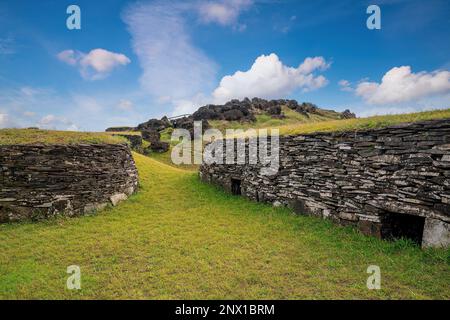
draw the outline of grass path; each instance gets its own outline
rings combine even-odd
[[[140,155],[135,155],[141,178],[141,191],[118,207],[90,216],[46,222],[4,225],[0,225],[0,298],[82,298],[114,299],[119,298],[156,299],[263,298],[285,299],[304,298],[437,298],[450,299],[449,251],[439,250],[423,251],[404,242],[389,243],[360,235],[352,229],[339,227],[315,218],[294,216],[285,209],[272,207],[225,194],[211,186],[200,183],[195,173],[174,168]],[[65,288],[67,266],[76,264],[82,268],[82,290],[70,291]],[[366,289],[367,267],[372,264],[380,265],[382,274],[382,290],[370,290]]]

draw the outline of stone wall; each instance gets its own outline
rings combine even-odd
[[[128,146],[119,144],[87,144],[65,145],[35,145],[12,145],[0,146],[0,222],[7,222],[42,219],[58,215],[75,216],[80,215],[104,208],[109,204],[115,205],[136,191],[138,184],[138,176],[134,161]]]
[[[365,234],[386,238],[408,237],[425,246],[449,246],[450,240],[450,119],[405,124],[381,129],[352,132],[320,133],[280,137],[280,167],[278,173],[272,176],[260,175],[260,165],[237,165],[203,164],[200,169],[201,180],[220,185],[230,192],[244,195],[252,200],[287,206],[301,214],[309,214],[331,219],[343,225],[354,225]]]

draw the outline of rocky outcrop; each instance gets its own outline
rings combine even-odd
[[[348,109],[347,109],[343,111],[340,116],[342,120],[343,119],[349,119],[356,118],[356,115],[353,113]]]
[[[147,141],[151,143],[152,143],[160,141],[160,139],[161,135],[160,135],[159,131],[158,131],[154,129],[147,129],[142,131],[141,132],[142,138]]]
[[[138,176],[134,161],[128,146],[119,144],[87,144],[65,145],[46,145],[35,144],[31,145],[6,145],[0,146],[0,222],[8,222],[45,219],[55,216],[77,216],[105,208],[109,204],[116,205],[136,191],[138,184]]]
[[[151,143],[149,147],[144,150],[144,154],[149,154],[153,152],[162,153],[169,151],[170,147],[170,145],[168,142],[160,141],[153,141],[155,142]]]
[[[280,137],[280,169],[274,176],[265,176],[260,174],[261,165],[228,165],[224,164],[202,165],[200,171],[202,180],[220,185],[231,192],[244,195],[252,200],[287,206],[300,214],[310,214],[330,219],[343,225],[354,225],[363,233],[383,238],[393,238],[406,237],[425,246],[450,246],[450,119],[445,119],[405,124],[374,130],[350,132],[320,133]]]
[[[194,121],[207,120],[215,120],[238,121],[254,121],[256,120],[251,102],[249,99],[245,99],[242,101],[236,100],[232,100],[228,102],[223,105],[207,105],[200,108],[192,115]]]
[[[161,153],[166,152],[170,149],[170,144],[167,142],[160,141],[161,137],[161,135],[158,131],[151,129],[147,129],[149,130],[144,130],[140,133],[142,133],[142,138],[150,143],[150,146],[144,150],[144,154],[148,154],[152,152],[156,152]]]
[[[142,123],[137,126],[136,131],[150,131],[148,130],[162,131],[169,127],[171,127],[171,124],[167,117],[163,117],[161,120],[155,119],[151,119],[146,122]]]
[[[287,107],[308,117],[313,114],[331,117],[335,119],[346,118],[355,118],[356,115],[347,110],[342,113],[336,112],[332,110],[328,110],[322,109],[311,103],[304,103],[300,104],[295,100],[288,100],[284,99],[274,100],[267,100],[258,98],[254,98],[251,100],[246,98],[241,101],[235,99],[228,102],[223,105],[207,105],[200,108],[192,115],[194,120],[221,120],[232,121],[251,122],[256,120],[256,114],[266,113],[275,118],[282,118],[283,116],[282,107]]]
[[[194,119],[193,116],[188,116],[190,117],[185,117],[174,120],[172,121],[174,129],[184,129],[189,131],[191,135],[191,137],[195,137],[196,139],[194,132],[194,121],[200,121]],[[202,123],[202,135],[207,129],[211,128],[210,127],[209,123],[205,120],[200,120]]]
[[[143,139],[141,135],[137,134],[113,134],[113,136],[118,136],[126,138],[130,143],[130,147],[134,150],[139,150],[142,146],[142,141]]]

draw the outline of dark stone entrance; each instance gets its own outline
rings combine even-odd
[[[423,217],[405,214],[395,213],[387,213],[382,220],[382,238],[387,239],[397,239],[404,238],[412,240],[415,244],[421,245],[422,241],[423,234],[425,222],[425,218]]]
[[[238,179],[231,178],[231,191],[233,195],[241,195],[241,181],[242,180]]]

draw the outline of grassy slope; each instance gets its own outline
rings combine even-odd
[[[443,110],[438,110],[405,114],[375,116],[364,118],[328,121],[314,123],[310,123],[298,125],[288,125],[280,127],[280,135],[303,134],[316,132],[337,131],[350,131],[381,128],[402,123],[405,123],[437,119],[450,119],[450,109],[441,109]]]
[[[29,224],[0,225],[0,298],[227,298],[418,298],[437,298],[450,299],[449,251],[439,250],[424,251],[403,242],[390,243],[362,236],[351,229],[339,227],[315,218],[291,215],[287,209],[275,208],[225,194],[213,187],[200,182],[195,173],[173,168],[140,155],[135,155],[140,175],[142,189],[139,193],[117,207],[93,216]],[[82,290],[75,292],[65,289],[67,265],[80,265],[82,273]],[[380,265],[382,274],[382,290],[376,291],[366,289],[366,268],[372,264]]]
[[[65,144],[88,143],[126,143],[127,139],[112,136],[111,134],[105,133],[82,132],[60,131],[47,130],[25,129],[0,129],[0,145],[17,144],[46,143],[44,144]]]
[[[285,115],[285,119],[275,119],[267,114],[260,114],[256,115],[256,122],[248,122],[212,120],[208,121],[212,127],[220,130],[224,132],[225,129],[244,129],[253,128],[257,129],[261,128],[280,127],[290,125],[300,125],[306,123],[316,122],[339,119],[339,114],[331,111],[323,110],[320,112],[323,114],[311,114],[309,118],[301,114],[286,107],[283,107],[282,110]]]
[[[230,122],[224,121],[210,121],[211,126],[225,132],[225,129],[260,129],[264,128],[271,129],[280,129],[280,135],[285,135],[306,134],[315,132],[344,131],[349,131],[380,128],[396,124],[426,120],[450,118],[450,109],[446,109],[406,114],[390,115],[374,116],[365,118],[345,119],[344,120],[336,119],[334,114],[320,116],[312,115],[309,119],[302,115],[289,109],[284,110],[287,119],[273,119],[267,115],[258,115],[256,122],[251,123],[245,122],[243,123],[234,121]]]

